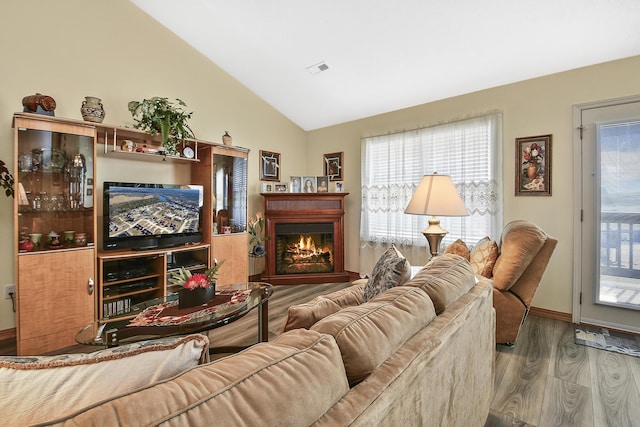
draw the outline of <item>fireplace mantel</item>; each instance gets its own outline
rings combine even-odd
[[[314,283],[349,282],[349,275],[344,269],[344,199],[349,193],[334,193],[261,193],[265,201],[265,235],[270,238],[266,241],[267,257],[266,270],[262,279],[274,285],[289,285]],[[297,224],[301,226],[315,223],[331,223],[333,228],[333,272],[319,273],[289,274],[278,274],[276,268],[276,229],[279,224]]]

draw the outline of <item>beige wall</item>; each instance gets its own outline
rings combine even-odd
[[[569,314],[572,310],[573,220],[573,174],[574,162],[572,157],[573,143],[572,106],[581,103],[640,94],[640,56],[603,64],[486,90],[310,132],[308,138],[310,173],[320,173],[320,163],[314,160],[321,158],[323,152],[345,151],[345,188],[353,193],[348,197],[346,269],[358,272],[358,254],[360,203],[358,188],[360,177],[360,137],[424,126],[499,109],[503,112],[503,142],[504,222],[520,219],[532,220],[560,241],[532,305]],[[514,197],[515,165],[515,138],[552,133],[552,197]]]
[[[183,99],[194,113],[191,125],[198,138],[219,142],[226,129],[233,137],[234,144],[251,149],[249,167],[250,215],[260,208],[261,198],[258,194],[258,154],[260,149],[282,153],[283,176],[306,174],[306,136],[305,132],[126,0],[98,2],[80,0],[40,1],[5,1],[0,8],[0,158],[12,165],[13,145],[12,113],[22,110],[21,100],[24,96],[40,92],[54,97],[57,102],[56,116],[81,119],[80,106],[86,95],[101,97],[106,113],[105,123],[127,125],[133,124],[127,105],[128,101],[157,96]],[[0,331],[14,327],[15,323],[10,301],[4,299],[4,284],[14,283],[13,224],[11,201],[0,194]],[[120,162],[100,159],[98,183],[111,179],[171,182],[184,180],[185,171],[158,163]]]
[[[306,133],[202,56],[125,0],[113,0],[101,3],[78,0],[60,0],[55,2],[33,1],[3,3],[0,15],[0,86],[0,159],[10,162],[13,157],[11,114],[21,110],[21,97],[39,92],[53,96],[58,104],[56,116],[80,119],[79,108],[85,95],[102,97],[106,112],[105,124],[130,125],[132,120],[126,108],[127,102],[157,95],[183,99],[195,113],[191,122],[197,138],[218,141],[226,129],[234,138],[234,144],[252,149],[249,170],[250,214],[260,209],[258,170],[258,153],[260,149],[282,153],[282,180],[286,181],[290,175],[318,175],[322,173],[322,153],[345,151],[345,186],[349,193],[347,207],[346,269],[358,272],[360,137],[418,127],[498,109],[503,111],[505,222],[517,218],[533,220],[559,239],[560,243],[534,302],[535,306],[567,313],[571,312],[573,245],[572,202],[573,175],[571,107],[579,103],[640,94],[640,56],[470,94]],[[553,197],[514,197],[514,137],[553,133]],[[98,182],[113,178],[146,180],[183,179],[183,171],[146,163],[127,165],[106,161],[99,174]],[[0,196],[0,294],[4,294],[4,284],[14,283],[13,220],[9,200]],[[10,303],[0,298],[0,332],[15,325]]]

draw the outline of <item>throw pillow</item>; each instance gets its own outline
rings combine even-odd
[[[485,237],[479,241],[473,249],[470,256],[471,267],[476,275],[488,278],[492,277],[493,270],[498,254],[498,248],[497,243],[488,237]]]
[[[411,267],[409,263],[393,244],[390,248],[385,251],[374,267],[370,277],[364,289],[363,301],[368,301],[372,298],[388,289],[401,285],[409,280],[411,276]]]
[[[460,239],[458,239],[450,245],[445,249],[444,253],[450,253],[458,255],[468,260],[470,259],[470,253],[469,249],[465,243],[465,242]]]
[[[175,337],[139,342],[86,354],[68,354],[55,356],[11,357],[0,357],[0,417],[4,425],[32,425],[60,417],[117,395],[135,390],[181,373],[204,362],[208,357],[208,336],[195,334],[184,337]]]

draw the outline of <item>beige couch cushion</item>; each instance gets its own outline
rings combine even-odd
[[[348,307],[320,321],[311,327],[311,330],[333,335],[341,352],[349,383],[353,385],[361,381],[378,367],[408,339],[425,326],[435,317],[435,310],[429,297],[420,289],[413,287],[400,286],[388,290],[368,302],[356,307]]]
[[[161,380],[172,377],[203,362],[208,355],[208,337],[196,334],[184,337],[176,337],[135,343],[87,354],[70,354],[55,356],[21,357],[3,357],[0,361],[0,419],[3,425],[30,425],[59,417],[113,396],[132,391]]]
[[[362,303],[365,282],[358,285],[354,285],[328,294],[316,297],[307,303],[300,304],[289,307],[288,312],[281,331],[282,333],[292,329],[303,328],[307,329],[320,320],[336,312],[345,307],[352,306],[356,306]]]
[[[518,220],[510,222],[503,230],[500,248],[500,255],[496,261],[493,271],[493,286],[502,291],[509,290],[517,281],[543,246],[547,236],[540,228],[530,222]]]
[[[433,302],[437,315],[441,314],[447,307],[474,286],[476,282],[475,276],[470,264],[466,259],[454,254],[445,254],[432,258],[405,286],[414,286],[423,289],[429,296]]]
[[[190,370],[179,376],[97,405],[83,412],[67,418],[56,425],[84,425],[127,426],[134,425],[215,426],[309,426],[349,391],[340,352],[333,337],[304,329],[296,329],[280,336],[272,342],[258,344],[242,352]]]

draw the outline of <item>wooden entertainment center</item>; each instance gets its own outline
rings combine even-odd
[[[18,355],[35,355],[74,345],[76,333],[90,322],[125,318],[127,307],[134,303],[173,292],[168,280],[173,272],[183,266],[194,272],[205,270],[217,261],[226,261],[218,279],[218,288],[247,281],[248,272],[247,197],[246,177],[249,149],[197,140],[187,140],[180,149],[182,156],[155,154],[161,145],[160,138],[135,129],[29,113],[17,113],[13,116],[16,190],[14,205],[14,227],[16,287],[16,322]],[[186,164],[190,170],[190,183],[204,188],[201,218],[202,241],[174,247],[143,250],[103,250],[100,217],[96,207],[102,198],[96,180],[103,158],[136,160],[142,166],[147,162],[160,162],[168,168]],[[144,151],[129,150],[131,146],[144,147]]]

